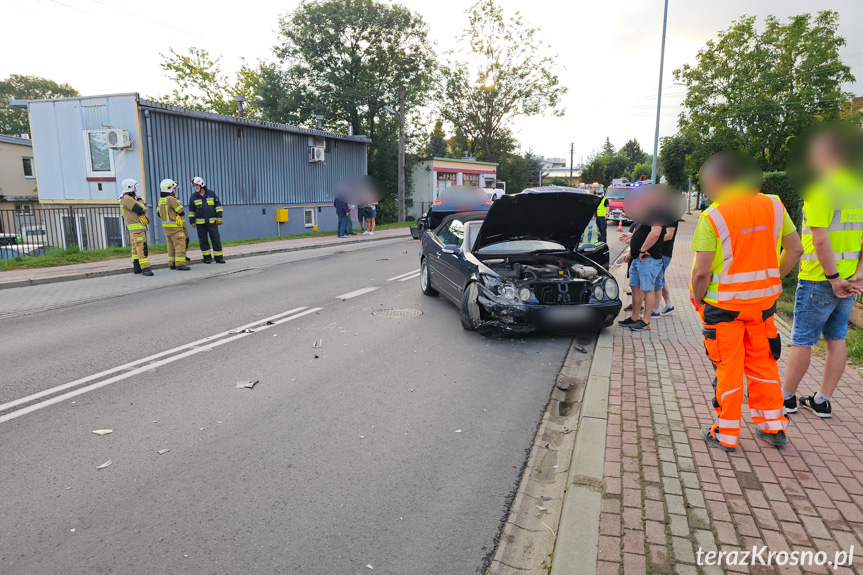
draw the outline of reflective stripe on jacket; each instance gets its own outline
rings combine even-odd
[[[177,216],[183,216],[184,210],[179,201],[171,194],[161,195],[157,209],[157,214],[161,221],[164,228],[183,228],[182,223],[177,224]]]
[[[222,218],[223,209],[220,200],[214,192],[204,187],[204,194],[202,195],[196,192],[192,193],[188,204],[189,220],[191,223],[200,224],[216,223],[216,219]]]

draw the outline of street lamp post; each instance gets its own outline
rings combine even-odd
[[[406,217],[405,208],[405,146],[406,142],[404,126],[405,124],[405,105],[406,94],[404,84],[400,84],[398,91],[398,111],[387,105],[382,108],[389,113],[398,115],[399,130],[398,143],[398,164],[397,187],[397,213],[398,221],[405,221]]]
[[[668,0],[665,0],[664,7],[664,11],[662,35],[661,53],[658,92],[657,105],[656,122],[652,168],[651,182],[656,183],[657,164],[659,137],[660,117],[663,73],[664,59],[668,5]]]

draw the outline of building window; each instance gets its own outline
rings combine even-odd
[[[31,213],[31,205],[27,204],[15,204],[15,212],[20,215],[27,215]]]
[[[84,131],[85,148],[85,152],[89,176],[102,176],[109,177],[114,175],[114,161],[113,156],[107,144],[107,136],[104,130],[96,131]]]
[[[35,178],[35,172],[33,159],[31,156],[22,158],[23,163],[24,177],[27,178]]]
[[[105,241],[105,247],[123,247],[127,245],[126,240],[128,236],[123,218],[118,216],[111,216],[103,215],[103,225]]]
[[[469,174],[465,173],[463,176],[463,184],[466,185],[479,186],[479,174]]]
[[[317,223],[316,211],[312,208],[304,208],[304,220],[306,228],[310,228],[314,227]]]

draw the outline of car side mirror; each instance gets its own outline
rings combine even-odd
[[[461,249],[455,245],[445,245],[442,249],[443,253],[455,255],[460,256],[462,253]]]

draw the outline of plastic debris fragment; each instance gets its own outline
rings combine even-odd
[[[463,430],[459,429],[454,432],[456,433],[462,433],[462,431]]]
[[[169,450],[171,449],[162,449],[164,450],[159,450],[156,452],[160,455],[164,454],[171,451]]]
[[[260,380],[244,380],[236,383],[234,388],[245,388],[252,389]]]
[[[106,468],[111,465],[112,465],[112,460],[109,460],[97,467],[97,470],[100,470]]]
[[[322,348],[322,339],[318,339],[313,343],[313,347],[316,348]]]
[[[111,429],[98,429],[100,430],[95,430],[91,432],[93,433],[102,436],[112,433],[114,431]]]

